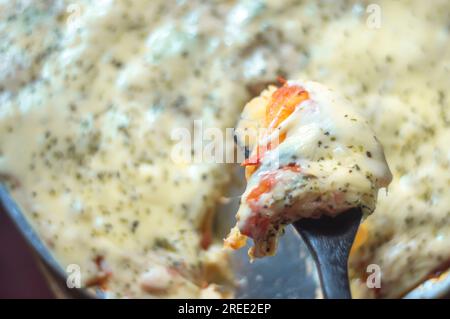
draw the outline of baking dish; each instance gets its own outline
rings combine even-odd
[[[306,248],[292,227],[287,227],[285,236],[281,240],[279,250],[276,258],[267,258],[252,264],[248,262],[246,250],[241,250],[232,256],[232,262],[238,284],[236,298],[314,298],[318,296],[319,287],[312,261]],[[6,187],[0,184],[0,203],[17,228],[28,243],[52,289],[59,298],[103,298],[102,293],[84,289],[69,289],[66,283],[66,273],[36,233],[22,212],[20,208],[10,196]],[[450,298],[450,272],[448,271],[436,279],[430,279],[408,293],[404,298]],[[231,215],[222,213],[223,219],[218,223],[227,224],[232,223],[231,218],[226,217]],[[238,203],[231,203],[231,207]]]

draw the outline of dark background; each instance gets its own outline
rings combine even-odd
[[[11,221],[3,210],[0,203],[0,299],[7,298],[53,298],[53,295],[49,289],[44,278],[39,269],[25,241],[20,235]]]

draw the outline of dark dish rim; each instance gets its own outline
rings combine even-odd
[[[35,255],[37,255],[40,260],[48,271],[51,277],[56,279],[55,283],[59,289],[67,296],[74,298],[86,299],[97,298],[95,296],[83,288],[79,288],[69,289],[66,284],[67,277],[63,269],[54,257],[49,249],[43,242],[37,234],[19,207],[9,194],[5,186],[0,183],[0,205],[16,227],[16,228],[25,239]]]

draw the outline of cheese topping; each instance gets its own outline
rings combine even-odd
[[[253,140],[255,138],[246,138],[246,133],[250,131],[246,124],[252,121],[261,121],[260,126],[268,125],[272,129],[259,141],[252,143],[253,152],[244,164],[253,168],[248,179],[247,188],[241,199],[241,205],[237,214],[237,228],[226,241],[226,245],[235,248],[241,246],[244,242],[239,233],[252,237],[255,243],[249,253],[251,257],[261,257],[275,254],[278,236],[283,233],[284,226],[301,218],[317,218],[324,214],[334,216],[354,207],[360,207],[366,215],[374,212],[379,188],[388,186],[392,178],[384,156],[383,149],[366,120],[357,114],[350,102],[331,90],[316,82],[290,81],[278,89],[272,87],[250,102],[243,111],[243,117],[236,133],[238,141]],[[252,108],[265,110],[266,117],[253,119],[251,115],[262,113]],[[257,159],[252,163],[252,158],[256,155]]]
[[[85,283],[110,273],[105,282],[111,296],[201,297],[205,281],[214,286],[220,279],[204,277],[211,265],[222,259],[220,249],[201,249],[202,225],[208,212],[212,212],[229,175],[227,166],[211,164],[174,164],[168,155],[174,142],[170,138],[171,128],[192,127],[193,120],[201,120],[209,126],[222,128],[234,126],[243,105],[277,77],[312,79],[335,89],[348,98],[369,123],[383,146],[394,177],[387,196],[381,191],[376,211],[363,224],[367,236],[362,235],[350,261],[354,296],[396,298],[450,261],[450,159],[448,143],[450,139],[449,88],[450,59],[449,22],[450,3],[446,0],[433,0],[433,5],[423,0],[337,1],[258,0],[215,1],[119,0],[85,1],[18,1],[0,0],[0,175],[38,232],[64,266],[74,264],[80,265]],[[367,265],[377,264],[382,270],[381,289],[369,289],[366,284]],[[164,282],[148,284],[159,272]],[[173,267],[178,279],[166,280]],[[156,289],[173,282],[167,290]]]

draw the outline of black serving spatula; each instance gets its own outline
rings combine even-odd
[[[351,299],[351,295],[348,277],[348,257],[358,228],[362,217],[361,209],[357,208],[353,208],[335,217],[322,216],[320,219],[301,219],[293,224],[298,233],[299,233],[308,247],[317,267],[324,298],[331,299]]]

